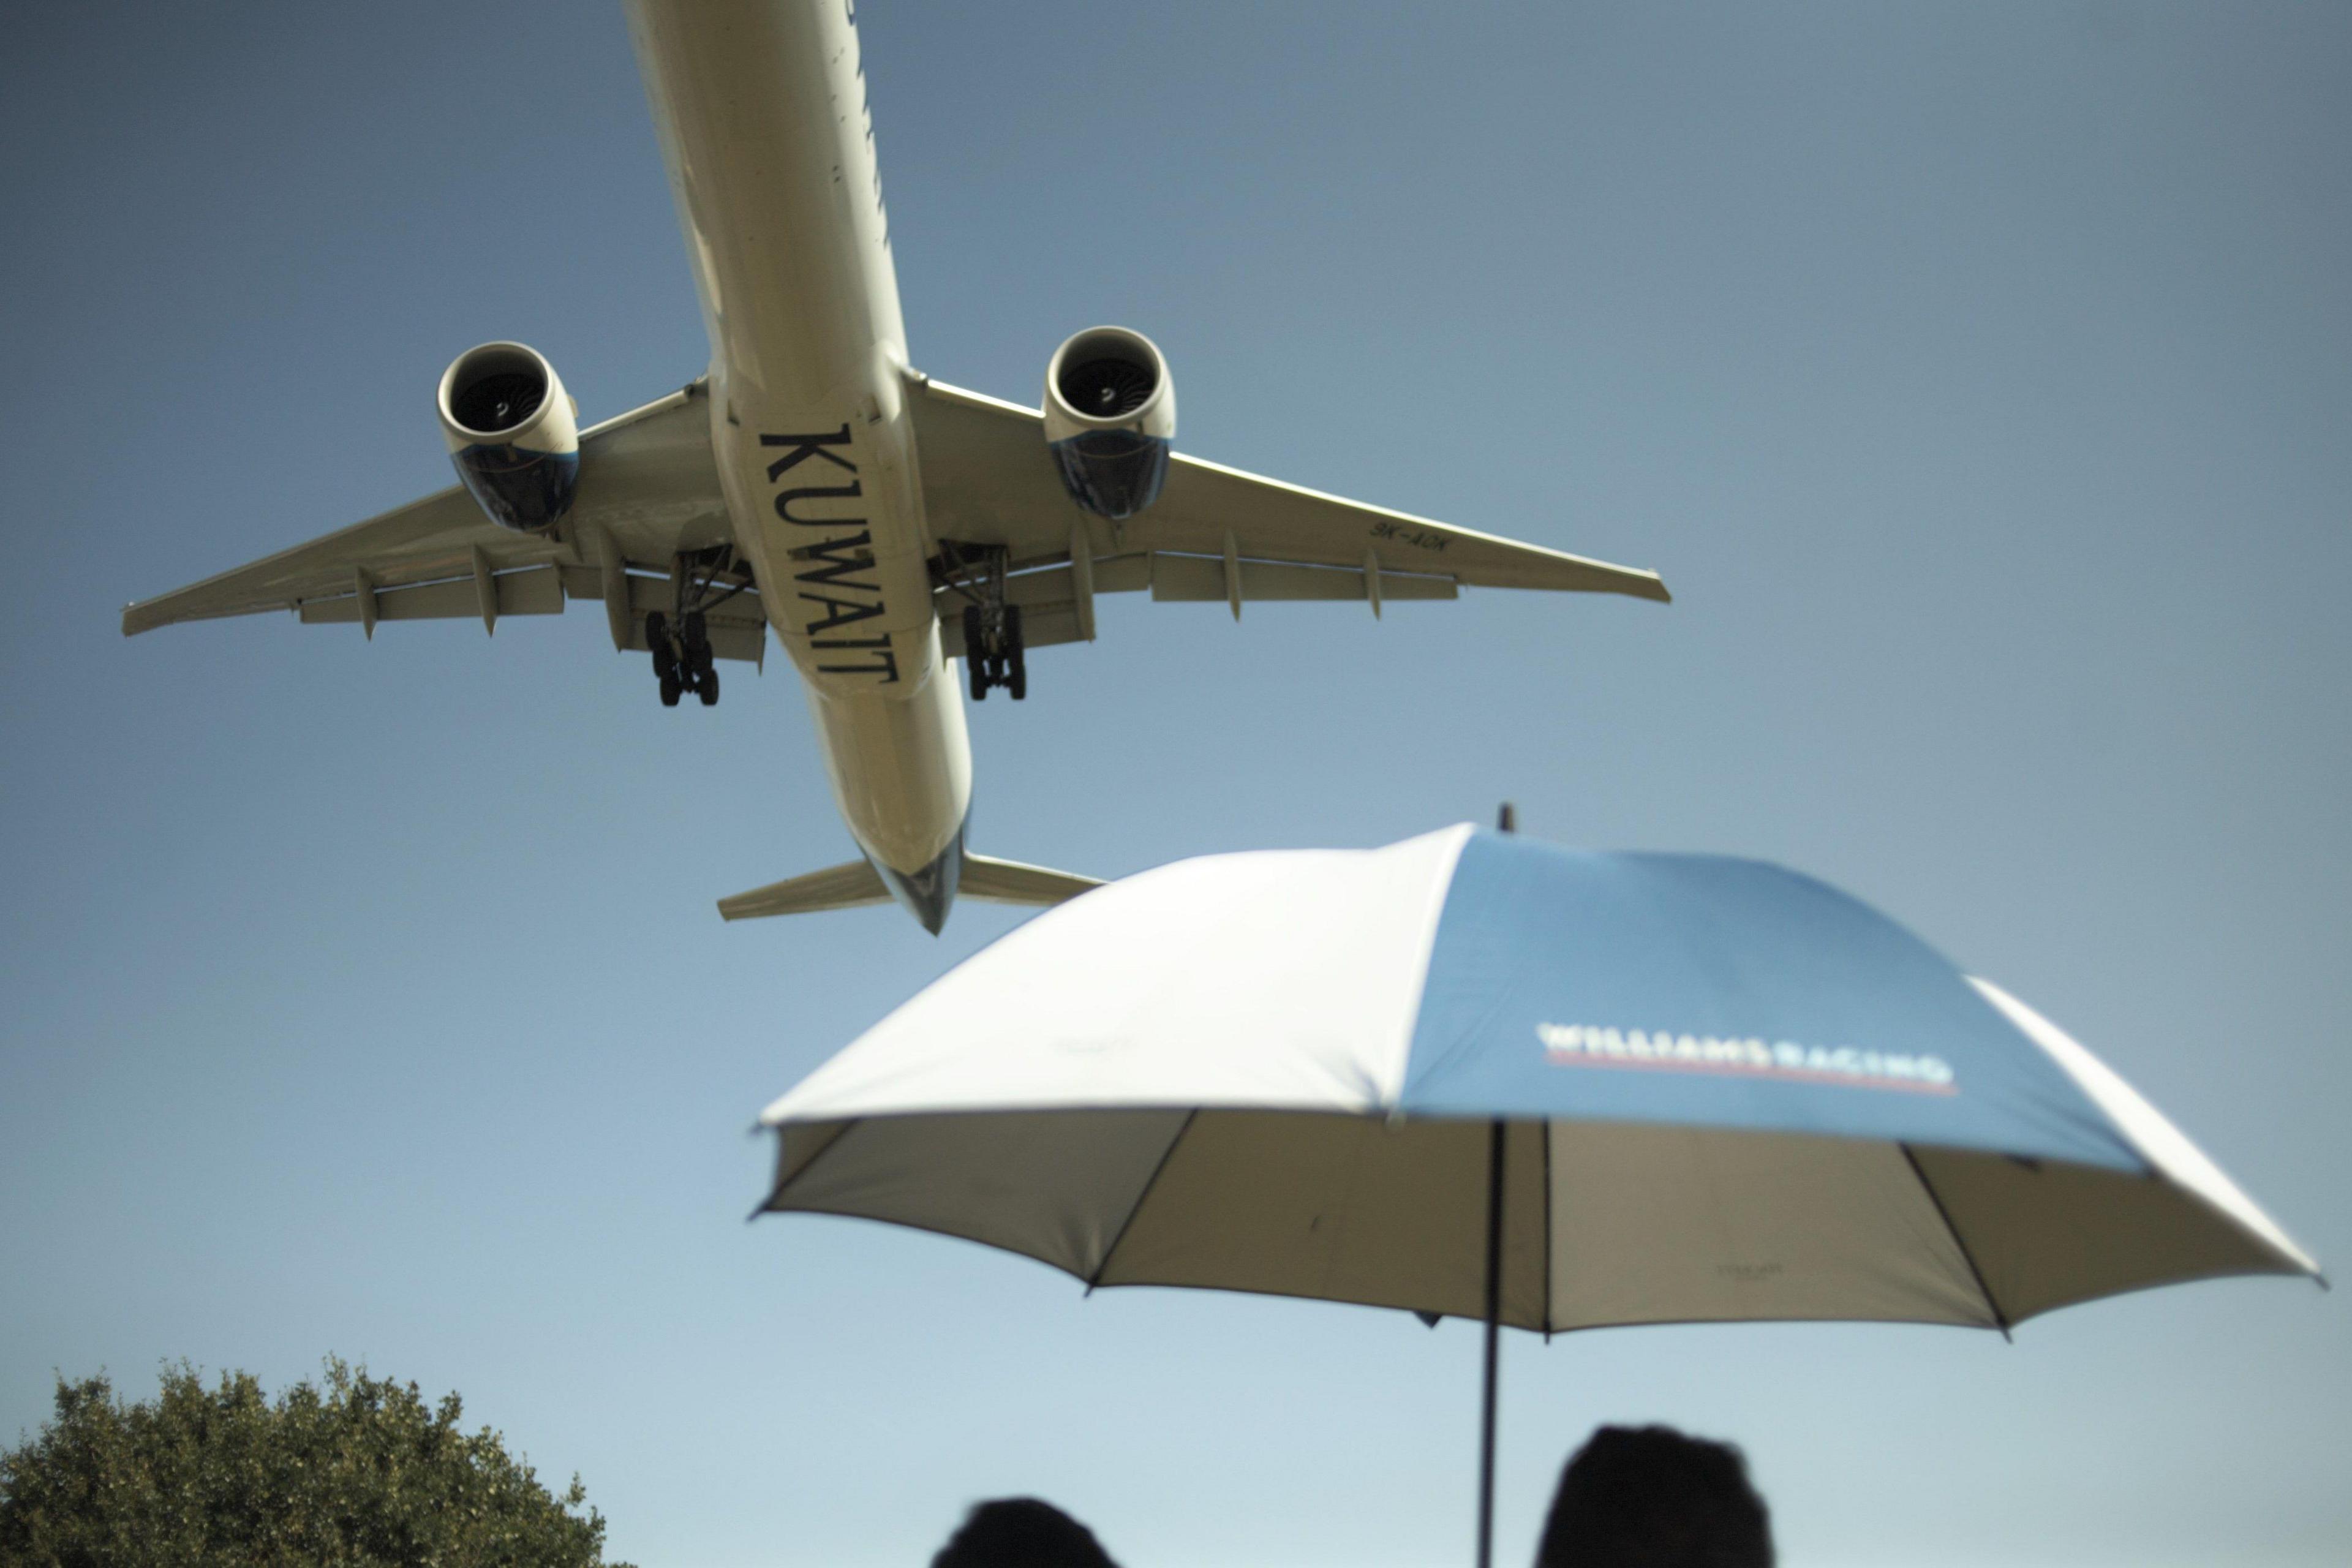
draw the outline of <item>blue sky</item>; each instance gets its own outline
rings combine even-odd
[[[1579,845],[1725,850],[1780,859],[1861,893],[2056,1019],[2144,1089],[2326,1261],[2347,1260],[2352,626],[2352,13],[2326,5],[921,7],[869,0],[860,19],[914,357],[940,379],[1029,400],[1059,339],[1102,320],[1150,331],[1173,361],[1189,451],[1326,489],[1664,573],[1676,605],[1494,594],[1390,611],[1105,603],[1100,642],[1037,655],[1027,702],[974,709],[977,848],[1108,875],[1234,847],[1379,843],[1518,801],[1524,830]],[[978,1247],[835,1221],[742,1219],[763,1189],[759,1107],[1013,916],[966,905],[936,942],[894,910],[722,927],[715,896],[846,858],[799,694],[779,661],[713,710],[665,710],[596,617],[354,629],[246,619],[120,638],[118,607],[448,483],[430,404],[442,365],[476,341],[515,336],[549,353],[593,420],[686,383],[709,355],[623,22],[601,7],[86,6],[17,16],[0,62],[0,363],[10,559],[0,850],[0,1437],[38,1425],[56,1370],[146,1390],[165,1358],[292,1380],[331,1352],[465,1397],[554,1478],[582,1473],[622,1555],[649,1565],[923,1562],[972,1498],[1034,1490],[1084,1516],[1129,1565],[1457,1561],[1470,1542],[1477,1335],[1381,1311],[1179,1292],[1103,1292]],[[2340,1294],[2238,1280],[2097,1303],[1996,1335],[1851,1326],[1635,1330],[1506,1342],[1501,1555],[1525,1560],[1559,1459],[1597,1420],[1670,1419],[1747,1446],[1792,1564],[2324,1563],[2352,1552],[2352,1334]]]

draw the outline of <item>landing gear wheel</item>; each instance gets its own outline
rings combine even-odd
[[[1025,662],[1021,608],[1017,604],[1005,606],[1004,642],[1001,683],[1006,686],[1013,700],[1021,700],[1025,698]]]
[[[663,672],[659,679],[660,700],[665,707],[676,707],[679,702],[683,689],[677,668],[673,668]]]
[[[968,605],[963,609],[961,621],[970,693],[973,701],[984,700],[991,682],[988,672],[988,657],[985,652],[982,611],[977,605]]]
[[[660,611],[647,613],[645,619],[644,630],[656,678],[667,679],[674,673],[677,665],[676,651],[667,634],[667,619]]]
[[[719,697],[719,682],[715,668],[705,667],[698,675],[697,689],[702,705],[707,708],[716,706]]]

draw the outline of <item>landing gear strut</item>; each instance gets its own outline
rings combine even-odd
[[[714,596],[711,591],[732,563],[705,552],[703,557],[678,556],[673,570],[675,616],[651,611],[645,618],[645,633],[664,707],[676,707],[685,692],[693,691],[705,708],[717,705],[720,687],[705,616],[705,609],[742,591],[746,578]]]
[[[990,689],[1003,687],[1015,701],[1025,699],[1026,677],[1021,605],[1008,602],[1006,585],[1008,553],[1003,546],[961,544],[943,541],[940,556],[933,563],[934,577],[944,585],[953,586],[966,602],[961,619],[969,688],[973,701],[984,700]]]

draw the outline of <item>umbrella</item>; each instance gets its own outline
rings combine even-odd
[[[2207,1276],[2317,1273],[2317,1265],[2126,1082],[2022,1002],[1959,971],[1896,923],[1823,883],[1769,864],[1719,856],[1578,852],[1463,825],[1371,851],[1262,851],[1184,860],[1093,890],[1024,924],[928,987],[769,1107],[761,1120],[781,1135],[767,1209],[857,1215],[964,1237],[1043,1260],[1095,1286],[1196,1286],[1336,1300],[1486,1322],[1478,1562],[1490,1552],[1496,1335],[1501,1324],[1545,1331],[1663,1321],[1842,1319],[1937,1322],[2003,1331],[2036,1313],[2105,1294]]]

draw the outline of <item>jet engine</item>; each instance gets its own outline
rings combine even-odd
[[[438,415],[454,464],[465,486],[493,521],[518,531],[539,532],[552,527],[572,506],[580,468],[576,408],[551,363],[537,352],[519,342],[497,342],[479,345],[457,357],[440,380],[437,399]]]
[[[1157,499],[1166,478],[1171,443],[1177,426],[1173,385],[1163,355],[1148,338],[1127,329],[1107,326],[1086,330],[1065,341],[1049,363],[1044,402],[1045,431],[1068,494],[1087,510],[1116,521],[1139,513]]]

